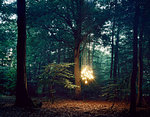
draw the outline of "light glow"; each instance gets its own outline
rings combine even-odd
[[[85,83],[86,84],[89,82],[86,80]]]
[[[87,82],[90,81],[94,80],[94,77],[92,68],[89,66],[84,66],[84,67],[81,71],[81,77],[85,84],[89,83]]]

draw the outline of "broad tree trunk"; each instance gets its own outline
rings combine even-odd
[[[75,82],[75,83],[77,86],[75,90],[75,93],[76,99],[80,99],[81,95],[81,84],[80,75],[79,62],[79,46],[77,46],[74,51],[74,64],[75,62],[74,68]]]
[[[75,90],[75,93],[76,99],[80,99],[81,97],[81,86],[80,71],[79,62],[80,64],[79,60],[80,52],[80,45],[82,41],[82,33],[81,35],[82,27],[82,18],[83,20],[82,11],[83,13],[82,9],[84,2],[84,0],[78,0],[77,2],[76,0],[77,6],[77,15],[76,24],[76,28],[74,31],[73,29],[74,35],[75,46],[74,51],[74,63],[75,63],[74,67],[75,83],[77,86]]]
[[[17,50],[17,76],[16,93],[16,100],[15,105],[22,107],[34,106],[33,105],[33,104],[31,100],[28,95],[27,86],[26,68],[26,61],[25,63],[26,57],[26,25],[25,8],[25,0],[18,0],[17,3],[17,10],[18,18],[17,22],[18,28],[18,33]]]
[[[137,39],[138,33],[138,28],[139,12],[139,5],[138,0],[137,0],[135,4],[135,13],[133,25],[133,65],[131,79],[130,94],[130,112],[132,116],[134,116],[136,112],[136,86],[137,70],[137,55],[138,47],[137,49],[138,37]]]

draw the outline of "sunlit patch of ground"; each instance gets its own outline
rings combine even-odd
[[[111,108],[113,103],[112,102],[100,101],[95,101],[91,100],[93,101],[87,100],[83,101],[69,100],[61,100],[57,101],[53,104],[52,104],[49,102],[43,102],[43,104],[42,108],[63,108],[67,109],[66,108],[70,109],[70,108],[75,110],[78,111],[92,111],[103,110],[107,109],[118,110],[118,111],[120,110],[127,109],[129,108],[129,104],[127,104],[123,102],[118,102],[116,103],[115,101],[115,106],[114,104],[113,108]]]
[[[82,101],[70,100],[56,100],[53,105],[51,102],[46,101],[42,100],[43,102],[41,103],[43,103],[41,108],[26,108],[26,109],[13,106],[15,99],[10,97],[8,98],[4,97],[6,98],[0,99],[0,117],[128,117],[129,115],[128,111],[129,107],[129,104],[122,102],[116,102],[112,109],[112,102],[102,101],[86,100]],[[150,117],[149,115],[150,109],[148,108],[144,108],[144,107],[142,108],[138,108],[138,112],[137,117]]]
[[[74,115],[78,114],[84,116],[86,115],[89,116],[112,117],[114,116],[115,117],[117,113],[123,111],[123,110],[127,110],[129,107],[129,105],[122,102],[121,104],[121,102],[115,103],[115,104],[112,109],[112,104],[113,104],[112,102],[100,101],[88,101],[90,100],[83,101],[67,100],[59,100],[61,101],[57,101],[53,104],[52,104],[49,102],[43,102],[43,104],[42,108],[53,110],[59,110],[59,112],[64,113],[68,113],[68,114],[73,116]]]

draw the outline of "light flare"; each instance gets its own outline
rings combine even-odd
[[[94,77],[92,68],[89,66],[85,66],[81,71],[81,77],[85,84],[89,83],[87,82],[95,79],[94,78]]]

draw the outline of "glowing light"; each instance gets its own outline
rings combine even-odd
[[[89,66],[85,66],[81,71],[81,77],[85,84],[89,83],[87,82],[93,80],[94,78],[93,71],[91,67]]]
[[[86,84],[89,82],[86,80],[85,83]]]

